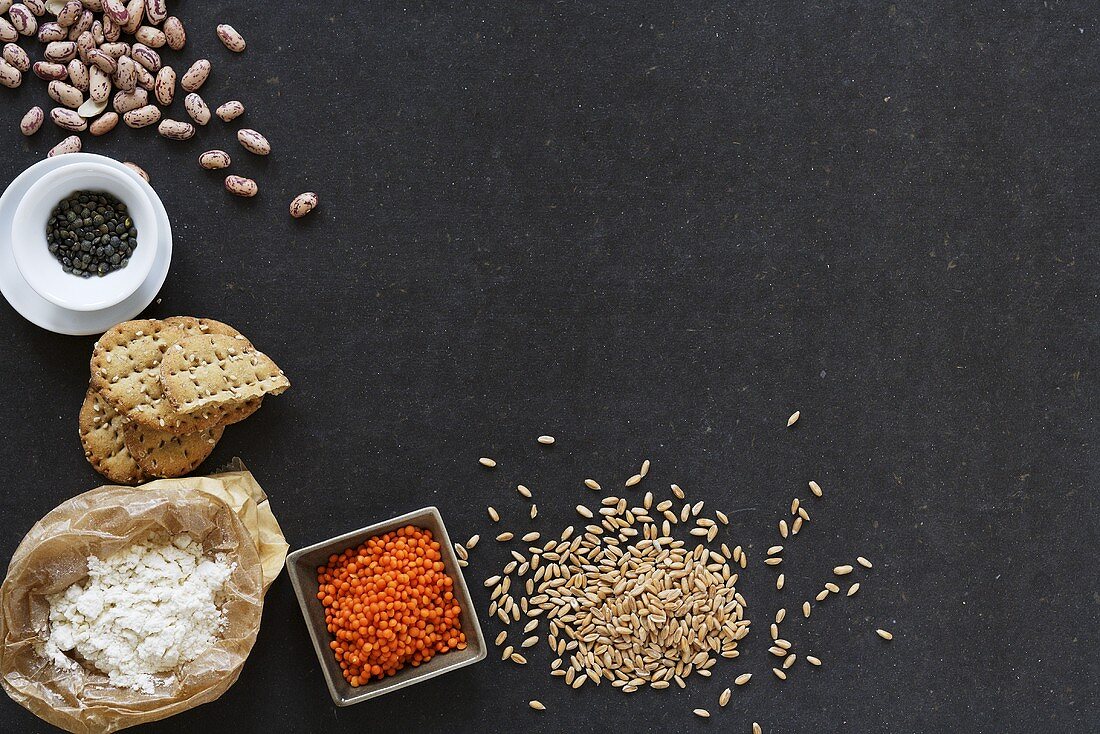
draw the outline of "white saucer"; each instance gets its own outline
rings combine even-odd
[[[100,334],[118,323],[133,319],[153,301],[164,282],[171,262],[172,240],[170,223],[164,206],[151,186],[123,164],[112,159],[88,153],[73,153],[45,159],[29,167],[12,182],[0,198],[0,291],[12,307],[26,319],[44,329],[65,335],[85,335]],[[19,272],[12,250],[11,225],[16,205],[31,185],[46,173],[76,160],[94,161],[122,170],[132,177],[146,194],[155,212],[160,239],[157,257],[147,278],[132,295],[116,305],[97,311],[74,311],[65,309],[43,298],[30,287]]]

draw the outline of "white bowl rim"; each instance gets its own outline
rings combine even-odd
[[[117,305],[135,292],[147,278],[155,262],[160,238],[155,208],[148,196],[129,173],[97,161],[77,160],[46,173],[32,183],[16,205],[11,224],[12,251],[18,269],[26,282],[38,295],[60,307],[74,311],[97,311]],[[135,221],[141,220],[139,231],[139,246],[127,267],[103,277],[81,278],[62,272],[58,261],[47,252],[51,271],[41,272],[34,267],[35,261],[40,265],[44,262],[43,254],[30,252],[30,248],[45,244],[44,236],[40,239],[33,235],[27,238],[20,235],[20,226],[29,216],[47,206],[49,212],[63,197],[81,190],[97,190],[94,184],[74,186],[70,192],[65,181],[75,175],[89,175],[125,191],[124,202]],[[67,191],[54,197],[54,191]]]

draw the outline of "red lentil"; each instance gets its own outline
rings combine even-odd
[[[445,571],[438,544],[429,531],[411,525],[371,539],[357,548],[349,548],[341,554],[330,556],[328,564],[318,568],[318,598],[324,606],[327,628],[334,638],[329,645],[349,683],[354,687],[391,675],[407,665],[417,666],[429,660],[436,654],[465,648],[467,643],[460,625],[460,607],[453,594],[453,580]]]

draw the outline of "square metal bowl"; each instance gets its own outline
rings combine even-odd
[[[487,647],[468,588],[462,574],[451,542],[438,509],[432,505],[292,552],[287,557],[286,566],[333,700],[339,706],[348,706],[394,691],[480,661],[486,657]],[[416,667],[407,666],[393,675],[354,688],[346,680],[329,646],[332,636],[327,630],[323,605],[316,597],[317,568],[326,564],[330,556],[359,545],[372,537],[390,532],[406,525],[412,525],[429,530],[440,545],[445,571],[454,581],[452,591],[461,608],[461,628],[466,637],[467,648],[436,655],[429,661]]]

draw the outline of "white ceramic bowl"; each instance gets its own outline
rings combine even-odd
[[[19,271],[34,291],[57,306],[75,311],[95,311],[111,307],[129,297],[145,282],[153,266],[160,240],[156,213],[148,197],[129,173],[97,162],[78,161],[46,173],[29,188],[18,204],[12,222],[12,251]],[[61,263],[48,250],[45,227],[51,213],[64,198],[80,190],[110,194],[125,204],[138,233],[136,247],[126,267],[101,276],[85,278],[64,272]]]

